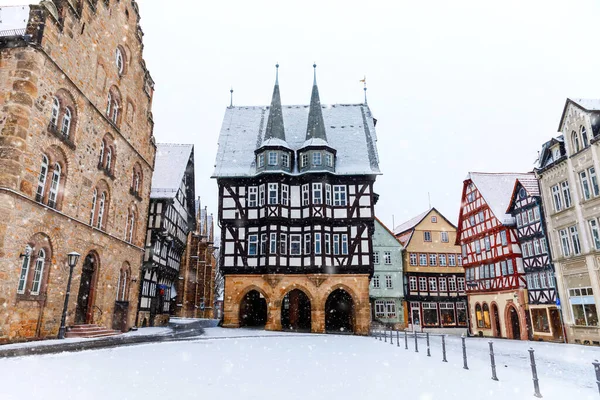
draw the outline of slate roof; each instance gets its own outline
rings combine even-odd
[[[177,194],[187,167],[188,161],[193,151],[193,144],[182,144],[160,143],[157,146],[154,170],[152,178],[152,184],[150,198],[173,198]]]
[[[401,224],[394,228],[394,232],[397,236],[398,235],[409,230],[413,228],[420,223],[423,219],[432,209],[430,208],[424,212]]]
[[[367,104],[337,104],[335,105],[321,105],[328,146],[336,150],[336,175],[348,175],[381,174],[376,146],[377,138],[372,115]],[[218,143],[218,148],[213,178],[234,177],[250,177],[256,175],[255,156],[254,150],[262,145],[270,110],[267,106],[239,106],[226,108]],[[309,105],[288,105],[282,107],[286,141],[291,149],[298,150],[305,144],[308,123]],[[296,167],[291,175],[299,174]]]
[[[501,223],[510,225],[514,223],[514,218],[506,212],[510,202],[516,180],[519,179],[528,179],[533,175],[530,173],[490,173],[470,172],[466,179],[471,179],[475,185],[494,215]]]

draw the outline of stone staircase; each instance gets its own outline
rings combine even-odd
[[[75,325],[68,328],[65,337],[68,338],[74,338],[78,337],[83,338],[97,338],[102,337],[113,336],[118,335],[122,333],[121,331],[113,330],[100,326],[96,324],[83,324],[81,325]]]

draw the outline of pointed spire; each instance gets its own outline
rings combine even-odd
[[[315,139],[320,139],[327,140],[321,106],[316,78],[316,64],[313,64],[314,72],[314,78],[310,104],[306,136],[306,140]]]
[[[234,93],[233,87],[231,87],[230,92],[230,106],[232,109],[233,105],[233,91]]]
[[[280,139],[285,141],[285,134],[280,95],[278,77],[278,72],[279,64],[276,64],[276,78],[267,125],[265,133],[265,140],[273,138]]]

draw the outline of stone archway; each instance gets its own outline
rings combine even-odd
[[[522,328],[521,319],[518,311],[514,304],[508,304],[505,310],[505,326],[507,334],[507,338],[518,340],[521,340]]]
[[[355,305],[352,297],[348,292],[340,288],[331,292],[327,298],[325,305],[325,326],[326,332],[337,333],[354,333],[355,317]]]
[[[493,329],[493,333],[494,337],[502,337],[500,320],[498,307],[496,303],[494,301],[492,304],[492,311]]]
[[[311,303],[310,299],[305,292],[299,289],[293,289],[284,296],[281,305],[281,323],[282,329],[287,329],[297,331],[311,331]]]
[[[267,299],[258,291],[253,289],[247,292],[241,299],[239,309],[239,327],[263,327],[267,324],[268,310]]]

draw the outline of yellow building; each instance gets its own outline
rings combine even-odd
[[[457,328],[462,332],[467,326],[465,280],[460,247],[455,245],[456,237],[456,227],[433,207],[427,211],[400,225],[395,228],[395,234],[404,246],[404,267],[406,291],[406,305],[407,319],[412,329],[423,330],[443,328],[450,331]]]

